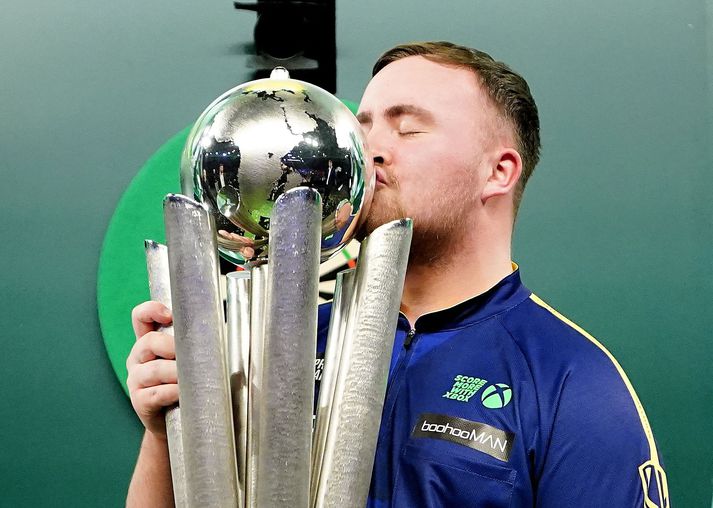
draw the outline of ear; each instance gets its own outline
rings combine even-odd
[[[520,177],[522,170],[522,161],[519,153],[514,148],[506,148],[498,153],[490,168],[490,173],[485,183],[481,197],[483,204],[492,197],[505,195],[513,191]]]

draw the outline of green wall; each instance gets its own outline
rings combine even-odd
[[[517,230],[515,257],[530,288],[603,341],[623,364],[642,399],[663,452],[674,507],[710,507],[713,454],[712,314],[706,305],[713,300],[711,249],[713,206],[707,195],[713,181],[713,3],[709,0],[584,1],[452,0],[444,3],[364,0],[338,3],[339,96],[358,100],[375,57],[390,44],[415,39],[449,39],[479,47],[510,63],[528,78],[541,111],[544,157],[528,188]],[[4,0],[0,14],[0,210],[3,238],[0,249],[2,263],[0,381],[0,506],[121,506],[142,431],[106,359],[96,316],[96,271],[102,238],[119,197],[143,162],[172,135],[188,125],[215,96],[249,76],[240,44],[252,40],[253,14],[233,12],[231,1],[65,2]]]

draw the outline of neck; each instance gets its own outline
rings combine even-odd
[[[410,262],[406,274],[401,306],[401,311],[413,326],[420,315],[447,308],[487,291],[512,272],[511,255],[511,237],[510,228],[494,228],[490,231],[482,226],[478,228],[478,233],[456,243],[455,248],[450,248],[447,253],[431,262]]]

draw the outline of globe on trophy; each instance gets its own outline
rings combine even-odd
[[[278,507],[363,507],[368,492],[411,236],[411,220],[404,217],[376,228],[362,243],[357,266],[337,274],[321,385],[315,402],[315,374],[319,265],[353,238],[369,208],[374,189],[374,172],[357,119],[337,98],[315,85],[291,79],[285,69],[276,67],[270,78],[241,84],[217,98],[197,120],[187,140],[181,163],[182,195],[168,195],[163,202],[167,247],[146,241],[151,296],[172,308],[180,395],[178,406],[166,412],[175,506]],[[227,275],[225,310],[219,280],[218,254],[243,268]]]
[[[218,248],[224,257],[238,263],[265,256],[269,239],[270,215],[279,196],[296,187],[305,186],[319,192],[322,200],[321,252],[324,259],[336,252],[352,238],[360,218],[369,206],[374,189],[374,174],[372,162],[366,159],[364,142],[358,122],[349,109],[333,95],[314,85],[289,78],[287,70],[276,68],[270,78],[246,83],[227,92],[214,101],[199,118],[189,135],[182,158],[181,185],[183,193],[204,204],[212,213],[218,229]]]

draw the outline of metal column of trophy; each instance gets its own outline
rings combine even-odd
[[[172,307],[181,403],[166,416],[175,500],[178,507],[318,508],[364,507],[369,486],[411,236],[411,221],[403,218],[379,227],[362,243],[357,267],[337,275],[323,376],[313,424],[319,264],[351,240],[371,201],[374,185],[373,163],[366,159],[360,127],[351,112],[335,97],[314,85],[290,79],[286,70],[277,67],[269,78],[240,85],[215,100],[197,120],[184,149],[181,173],[183,195],[168,195],[164,201],[167,248],[151,241],[146,244],[151,296]],[[227,275],[227,311],[223,312],[217,253],[246,269]]]

